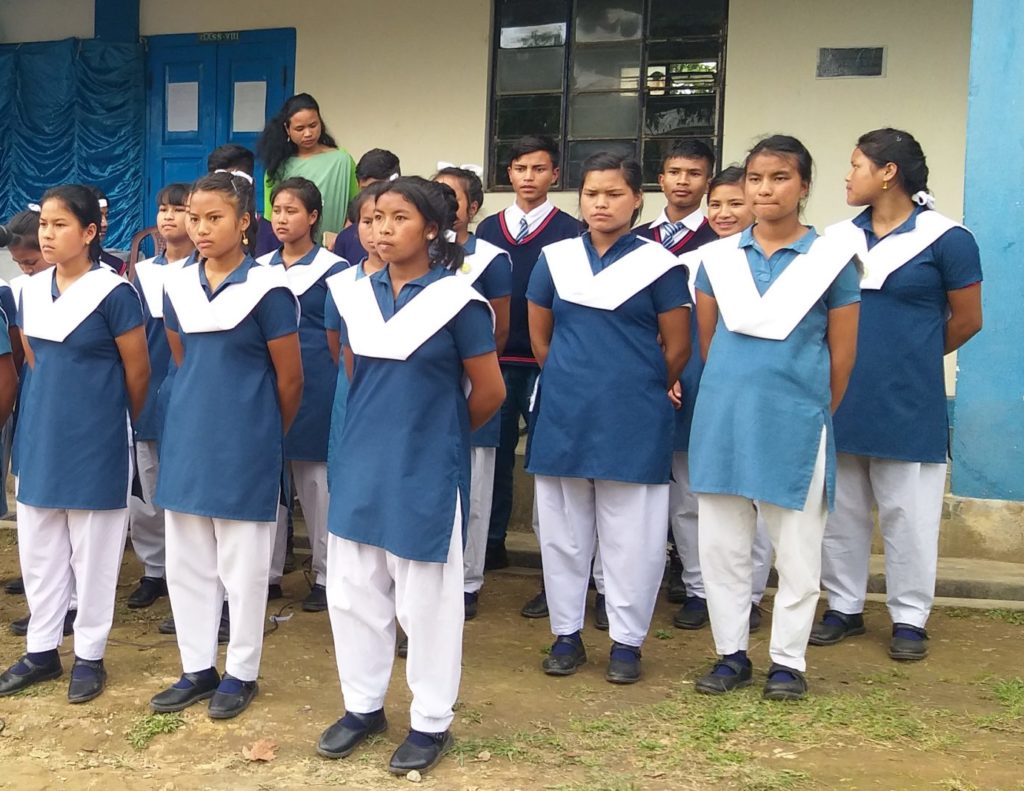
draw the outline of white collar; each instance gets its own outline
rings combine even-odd
[[[703,211],[699,207],[681,220],[683,225],[691,231],[695,231],[700,228],[705,219]],[[656,219],[648,226],[653,229],[672,222],[667,215],[666,209],[663,209]]]
[[[514,233],[518,231],[522,218],[526,219],[530,231],[534,230],[537,225],[552,211],[554,207],[550,200],[544,200],[546,201],[528,212],[523,211],[515,201],[505,211],[506,226]]]

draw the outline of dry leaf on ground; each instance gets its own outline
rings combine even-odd
[[[259,739],[250,746],[242,748],[242,755],[246,760],[255,762],[259,761],[268,762],[277,759],[277,743],[269,739]]]

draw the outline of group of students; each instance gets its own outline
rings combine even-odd
[[[672,586],[684,590],[676,625],[697,629],[709,620],[720,658],[695,687],[715,695],[752,683],[748,633],[758,625],[771,548],[778,577],[764,697],[803,698],[806,647],[861,633],[874,504],[885,536],[893,658],[925,657],[948,437],[941,359],[981,329],[979,254],[970,232],[932,209],[924,153],[908,132],[882,128],[857,140],[846,182],[848,203],[864,211],[820,235],[800,219],[811,181],[812,157],[797,139],[779,134],[757,142],[742,165],[713,174],[714,154],[700,141],[678,141],[666,154],[659,179],[668,204],[654,223],[634,228],[643,203],[641,167],[629,157],[599,153],[582,163],[579,221],[551,205],[547,193],[559,176],[558,148],[549,138],[527,137],[514,144],[508,170],[516,202],[468,231],[484,199],[475,170],[443,166],[431,181],[386,172],[352,198],[346,244],[366,251],[361,260],[344,259],[319,245],[327,195],[303,175],[272,180],[267,219],[255,215],[252,165],[234,148],[214,151],[207,176],[160,191],[158,223],[167,251],[137,266],[135,287],[99,262],[100,205],[89,189],[71,184],[47,191],[12,251],[27,273],[16,281],[15,332],[0,336],[0,419],[10,413],[18,388],[16,348],[24,351],[14,444],[20,558],[30,612],[26,654],[0,675],[0,696],[63,674],[57,649],[73,596],[78,601],[69,700],[82,703],[102,693],[117,576],[128,525],[146,571],[136,603],[155,599],[165,578],[184,672],[150,702],[154,711],[179,711],[207,698],[214,719],[240,715],[256,696],[268,588],[280,574],[293,483],[308,526],[315,580],[307,608],[328,610],[346,713],[318,741],[319,754],[339,759],[388,726],[383,706],[401,626],[406,638],[412,728],[388,764],[396,775],[432,767],[446,753],[461,674],[463,623],[476,614],[485,564],[501,565],[520,418],[528,420],[526,467],[535,477],[535,517],[546,585],[526,614],[548,615],[555,640],[541,667],[549,675],[570,675],[588,660],[582,637],[589,581],[594,575],[611,644],[605,678],[614,683],[637,682],[671,535],[680,560]],[[295,150],[326,133],[318,111],[305,106],[282,122]],[[253,258],[262,224],[271,226],[277,248]],[[218,631],[228,631],[225,673],[217,671]],[[813,621],[822,582],[830,604],[820,624]]]

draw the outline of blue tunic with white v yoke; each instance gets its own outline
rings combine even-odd
[[[331,408],[327,461],[328,467],[327,481],[329,491],[333,491],[333,475],[337,468],[333,461],[340,445],[345,418],[350,383],[344,363],[343,351],[339,350],[339,363],[334,397]],[[341,333],[342,322],[338,309],[332,293],[328,287],[324,305],[325,329]],[[364,268],[365,258],[352,268],[354,280],[360,280],[366,277]]]
[[[18,502],[35,507],[83,510],[114,510],[127,507],[129,477],[128,400],[123,362],[115,339],[143,324],[143,309],[138,295],[128,282],[115,286],[98,305],[61,343],[29,336],[34,362],[31,380],[23,394],[15,438],[19,462]],[[37,275],[51,279],[51,296],[58,305],[61,297],[54,269]],[[24,304],[18,315],[19,326],[24,326]]]
[[[913,462],[944,463],[947,457],[948,421],[943,361],[948,304],[947,292],[967,287],[983,280],[977,243],[965,228],[950,228],[932,244],[888,275],[881,289],[865,289],[862,294],[856,361],[844,399],[834,417],[836,444],[839,452]],[[872,231],[870,207],[852,220],[864,232],[869,250],[882,241]],[[918,206],[909,218],[889,235],[907,233],[916,227],[916,219],[926,210]]]
[[[684,266],[674,267],[610,311],[564,301],[556,291],[545,254],[541,255],[531,276],[527,294],[528,301],[552,311],[554,323],[549,352],[542,370],[526,467],[531,473],[552,476],[585,478],[645,484],[667,484],[670,476],[675,414],[667,393],[667,369],[658,338],[658,314],[691,304]],[[650,244],[631,233],[622,236],[600,257],[586,232],[582,237],[591,270],[595,275],[634,250]]]
[[[135,286],[142,300],[150,365],[150,378],[144,407],[134,424],[135,438],[141,441],[157,440],[159,432],[158,392],[167,374],[171,358],[171,354],[166,335],[163,318],[154,318],[146,299],[137,273],[135,279]],[[165,266],[169,263],[162,252],[150,260],[153,265]]]
[[[332,485],[328,519],[329,532],[342,538],[378,547],[408,560],[444,563],[447,559],[456,510],[456,496],[461,497],[463,532],[468,515],[470,463],[470,431],[467,401],[463,391],[463,360],[496,351],[490,311],[484,303],[473,299],[404,361],[355,355],[343,430],[338,451],[332,458],[330,477]],[[370,276],[374,297],[386,322],[435,281],[455,274],[437,267],[403,286],[396,299],[388,267]],[[349,342],[344,319],[340,328],[342,344]]]
[[[276,520],[283,459],[283,435],[275,369],[267,345],[269,341],[298,332],[295,298],[287,288],[273,288],[264,295],[250,313],[230,330],[190,333],[182,330],[173,304],[165,294],[165,326],[179,334],[184,350],[184,361],[176,374],[167,409],[155,500],[160,507],[177,512],[242,521],[271,522]],[[212,291],[205,272],[205,263],[200,263],[200,282],[208,299],[214,300],[234,284],[244,282],[251,268],[260,266],[249,256]]]
[[[827,431],[826,477],[829,508],[834,500],[835,454],[831,424],[830,356],[827,341],[828,311],[859,301],[859,274],[850,261],[785,340],[772,340],[728,331],[720,314],[705,366],[695,408],[689,454],[691,489],[697,493],[734,495],[767,502],[792,510],[804,509],[824,427]],[[800,239],[766,257],[749,228],[742,232],[738,246],[744,251],[758,292],[763,296],[796,257],[808,251],[818,234],[811,227]],[[714,292],[705,268],[701,264],[695,288],[714,298]]]

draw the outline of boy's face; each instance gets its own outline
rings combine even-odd
[[[508,168],[508,173],[511,184],[517,196],[529,203],[542,201],[546,196],[552,185],[558,179],[559,169],[553,166],[551,155],[545,151],[535,151],[523,155],[513,160]]]
[[[707,163],[703,158],[694,159],[682,157],[674,157],[665,161],[662,171],[658,178],[659,184],[669,204],[678,211],[692,212],[699,207],[708,187],[709,174]]]

